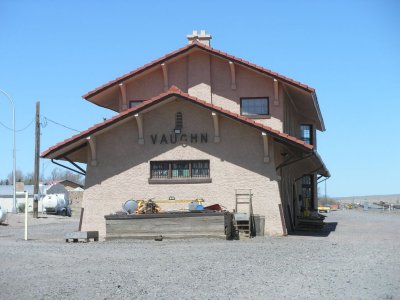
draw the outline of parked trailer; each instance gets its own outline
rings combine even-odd
[[[69,206],[70,203],[68,197],[64,194],[47,194],[43,199],[43,206],[47,214],[55,214],[72,217],[71,216],[71,209]]]

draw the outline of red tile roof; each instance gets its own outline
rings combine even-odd
[[[183,99],[210,109],[235,120],[266,132],[273,137],[294,146],[299,147],[306,151],[313,151],[313,146],[308,144],[301,140],[264,125],[246,117],[232,112],[183,92],[175,86],[172,86],[168,91],[157,96],[149,100],[145,101],[141,104],[132,108],[128,109],[109,119],[101,123],[97,124],[82,132],[51,147],[42,153],[41,157],[46,158],[51,154],[61,149],[78,141],[88,137],[92,134],[133,115],[153,105],[171,97],[172,96],[177,96]]]
[[[270,70],[254,64],[250,62],[213,48],[205,45],[196,41],[190,44],[151,62],[109,82],[93,90],[82,96],[84,99],[88,99],[102,92],[111,87],[121,83],[128,79],[140,74],[140,73],[179,55],[183,54],[187,52],[191,49],[196,47],[203,50],[220,57],[234,62],[238,64],[273,77],[286,83],[297,87],[311,93],[315,92],[315,89],[309,86],[297,81],[279,74]]]

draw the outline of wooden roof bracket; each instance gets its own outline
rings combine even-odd
[[[136,120],[138,129],[138,144],[143,145],[144,143],[143,125],[143,121],[142,114],[138,114],[138,113],[134,115],[134,116]]]
[[[55,161],[53,160],[55,159],[51,159],[51,162],[61,167],[69,170],[73,172],[77,173],[81,175],[86,176],[86,171],[84,170],[80,167],[65,156],[63,158],[66,160],[78,169],[78,170],[71,168]]]
[[[91,158],[90,162],[91,166],[97,166],[97,162],[96,145],[96,138],[94,136],[90,136],[86,138],[88,139],[87,140],[89,145],[91,157],[90,155],[90,159]],[[89,161],[89,158],[88,159]]]
[[[128,105],[126,89],[126,85],[122,83],[119,84],[121,95],[120,112],[125,110],[128,109]]]
[[[219,121],[219,117],[217,113],[216,112],[212,112],[213,123],[214,129],[214,143],[220,143],[221,139],[220,138]]]
[[[293,164],[298,162],[309,158],[314,155],[314,152],[303,157],[298,158],[295,156],[291,156],[280,164],[276,168],[277,171],[282,168]]]
[[[278,80],[274,78],[273,81],[274,79],[274,104],[275,106],[279,106],[280,102],[279,104],[279,85]]]
[[[236,81],[235,64],[231,61],[229,61],[230,70],[231,74],[231,88],[234,90],[236,90]]]
[[[161,63],[161,65],[163,73],[164,85],[164,91],[168,91],[168,71],[167,66],[164,61],[164,63]]]
[[[269,139],[267,133],[263,132],[262,131],[263,147],[264,153],[264,157],[263,159],[264,163],[268,163],[270,162],[269,149],[269,143],[268,145]]]

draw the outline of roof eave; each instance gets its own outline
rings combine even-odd
[[[170,59],[187,52],[191,49],[198,45],[194,43],[185,46],[170,53],[143,66],[136,69],[131,72],[121,76],[95,89],[89,92],[82,96],[83,99],[90,101],[89,99],[98,94],[116,85],[120,84],[129,79],[136,76],[157,65],[165,62]]]
[[[323,176],[327,178],[331,177],[331,175],[325,164],[322,159],[318,152],[315,149],[314,151],[314,155],[318,160],[321,165],[321,168],[320,168],[318,173]]]
[[[175,96],[184,98],[189,101],[209,109],[214,110],[223,115],[247,125],[257,128],[258,130],[265,131],[274,138],[283,141],[283,142],[296,147],[306,152],[313,152],[314,147],[305,143],[301,143],[298,139],[287,134],[282,133],[269,127],[263,125],[247,118],[231,112],[220,107],[210,104],[207,102],[184,93],[174,86],[169,91],[162,94],[147,101],[140,105],[127,110],[102,123],[97,124],[86,130],[66,140],[55,145],[42,153],[41,157],[46,158],[50,158],[51,154],[58,152],[64,148],[80,141],[114,124],[132,116],[162,101],[167,98]]]
[[[308,92],[315,93],[315,89],[299,82],[262,67],[256,65],[242,59],[221,51],[197,42],[194,42],[174,51],[173,52],[151,62],[122,76],[115,79],[89,92],[81,97],[89,101],[89,99],[98,94],[137,75],[153,67],[158,64],[165,62],[175,57],[187,52],[193,48],[196,47],[212,54],[220,57],[224,59],[228,59],[240,65],[251,69],[255,71],[263,73],[273,78],[279,79],[281,81],[286,83],[297,87]]]
[[[324,122],[321,111],[319,105],[316,93],[315,91],[311,93],[313,101],[313,104],[315,109],[317,113],[318,120],[320,124],[321,131],[324,132],[326,130]]]

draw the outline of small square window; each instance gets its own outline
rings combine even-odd
[[[303,124],[301,125],[300,126],[300,139],[302,140],[308,144],[313,144],[312,126],[313,125],[307,124]]]
[[[269,99],[267,98],[241,98],[241,115],[246,116],[268,115],[269,115]]]

